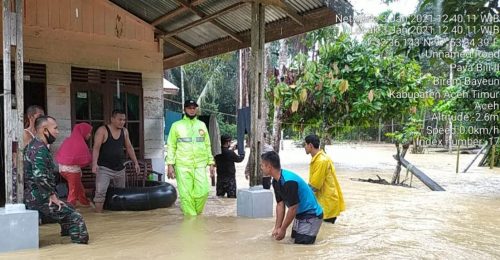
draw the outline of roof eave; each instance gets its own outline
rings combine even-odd
[[[289,37],[311,31],[321,28],[336,24],[342,21],[341,16],[347,16],[352,15],[352,8],[349,8],[351,4],[345,3],[349,4],[340,9],[339,13],[330,7],[324,7],[313,10],[303,15],[303,26],[298,26],[295,20],[289,18],[271,23],[266,24],[266,32],[265,41],[269,42]],[[228,37],[221,39],[193,48],[197,55],[193,55],[186,53],[182,53],[173,55],[164,59],[164,69],[171,69],[197,60],[214,56],[232,51],[249,47],[251,43],[250,34],[249,30],[238,34],[243,41],[240,43],[235,41]],[[330,2],[339,2],[337,0]]]

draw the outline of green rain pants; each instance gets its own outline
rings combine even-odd
[[[177,185],[180,200],[181,204],[181,208],[185,216],[194,216],[198,215],[202,213],[209,194],[209,185],[208,178],[206,170],[206,166],[198,168],[192,167],[176,166],[175,169]]]

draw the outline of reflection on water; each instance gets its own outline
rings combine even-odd
[[[353,181],[349,178],[373,178],[377,174],[389,180],[395,165],[391,156],[394,152],[392,146],[336,146],[327,150],[336,163],[338,176],[344,191],[347,209],[334,225],[324,223],[320,232],[316,244],[311,246],[295,245],[288,239],[276,242],[270,236],[275,219],[249,219],[236,217],[236,201],[210,196],[204,216],[186,219],[181,214],[177,203],[173,208],[141,212],[109,212],[99,215],[88,209],[81,209],[87,222],[91,238],[89,245],[72,245],[67,237],[59,238],[59,227],[53,224],[40,226],[40,249],[0,254],[0,259],[103,259],[117,258],[134,259],[259,259],[267,258],[290,259],[331,259],[335,257],[352,259],[387,258],[491,259],[500,257],[500,171],[483,168],[472,168],[468,174],[454,174],[456,155],[442,154],[406,155],[409,160],[445,188],[446,192],[430,192],[414,178],[413,182],[414,188],[394,187]],[[309,159],[302,150],[289,148],[281,153],[284,167],[294,170],[306,177]],[[247,186],[243,176],[243,164],[238,164],[238,183],[241,188]],[[464,154],[461,159],[464,166],[472,157]]]

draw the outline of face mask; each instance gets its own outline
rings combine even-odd
[[[48,135],[44,133],[44,135],[46,139],[48,144],[51,144],[55,142],[56,138],[57,137],[55,137],[50,133],[51,132],[47,130],[48,134]]]

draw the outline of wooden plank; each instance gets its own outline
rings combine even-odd
[[[176,2],[180,5],[189,9],[191,7],[189,3],[183,0],[174,0],[174,2]]]
[[[93,3],[93,32],[96,34],[104,35],[105,33],[105,14],[104,3],[98,0],[94,0]]]
[[[205,0],[192,0],[190,3],[191,6],[195,6],[203,4],[203,3],[207,1]]]
[[[16,39],[17,41],[16,32],[16,16],[15,11],[11,13],[10,14],[10,31],[11,35],[10,40],[10,45],[12,46],[16,46]],[[14,1],[16,0],[12,0],[10,1]]]
[[[55,29],[61,28],[60,23],[60,10],[59,1],[50,1],[48,2],[49,8],[49,27]]]
[[[38,0],[37,3],[36,9],[37,15],[37,22],[36,24],[41,27],[48,27],[49,25],[49,0]]]
[[[184,13],[189,9],[184,6],[182,6],[178,8],[165,14],[154,20],[151,24],[151,25],[156,26],[167,21],[176,17]]]
[[[134,40],[136,37],[136,32],[135,21],[128,17],[126,17],[125,22],[125,26],[124,24],[125,30],[125,36],[127,39]]]
[[[247,4],[245,3],[240,2],[232,5],[210,15],[204,17],[204,18],[197,20],[170,32],[166,33],[165,37],[175,36],[176,35],[180,33],[207,22],[209,22],[221,16],[240,8],[245,5]]]
[[[139,41],[143,41],[144,40],[144,36],[145,26],[144,26],[141,24],[136,22],[135,25],[136,35],[135,39]]]
[[[3,0],[2,4],[3,34],[3,46],[7,46],[3,50],[3,106],[4,134],[4,161],[6,200],[6,204],[12,204],[13,202],[12,167],[12,143],[13,131],[11,93],[11,50],[10,46],[11,40],[11,21],[9,8],[10,4],[10,0]]]
[[[93,33],[93,8],[92,1],[91,1],[86,0],[82,2],[82,9],[80,13],[80,18],[82,21],[82,31],[86,33]]]
[[[337,22],[335,18],[336,14],[331,9],[323,7],[304,14],[304,26],[297,26],[295,21],[291,20],[277,21],[266,25],[265,37],[265,41],[269,42],[289,37],[335,24]],[[244,48],[250,47],[250,35],[248,31],[237,34],[243,40],[242,44],[231,39],[222,39],[204,45],[200,47],[194,48],[198,55],[197,58],[186,54],[184,55],[177,55],[174,57],[165,57],[164,62],[164,69],[174,68],[197,60]]]
[[[265,116],[262,110],[264,79],[264,66],[265,22],[265,5],[258,3],[252,3],[251,14],[252,18],[251,27],[251,50],[250,73],[250,91],[251,119],[250,144],[251,144],[249,160],[250,168],[250,187],[262,184],[262,174],[260,170],[260,154],[262,143],[262,131],[261,127]]]
[[[404,158],[401,157],[400,160],[402,165],[405,167],[429,188],[433,191],[445,191],[445,189],[443,188],[424,173],[416,167],[410,163]]]
[[[24,23],[27,25],[31,26],[36,25],[36,17],[37,1],[35,0],[26,0],[25,2],[26,4],[25,5],[26,7],[24,11],[25,16],[25,20]]]
[[[16,50],[16,58],[15,63],[16,69],[15,73],[16,77],[16,103],[17,119],[13,122],[16,126],[17,131],[15,134],[17,142],[17,147],[24,147],[23,138],[24,132],[23,128],[24,108],[24,68],[23,59],[24,55],[23,48],[23,8],[24,4],[23,0],[16,0]],[[17,162],[17,170],[16,172],[17,176],[15,185],[16,186],[17,195],[16,193],[17,203],[23,203],[24,189],[24,172],[23,153],[18,148],[16,152],[18,158],[14,158]]]
[[[284,7],[284,1],[280,0],[242,0],[245,2],[251,2],[260,3],[266,5],[271,5],[277,7]]]
[[[70,8],[71,2],[67,0],[59,0],[59,6],[60,24],[61,28],[66,30],[70,30],[71,26],[70,25],[70,16],[71,18],[70,12]],[[53,1],[55,0],[50,0]]]
[[[198,55],[196,51],[190,46],[182,42],[176,38],[174,37],[163,37],[165,41],[167,41],[171,43],[173,45],[184,51],[192,56],[196,57]]]
[[[172,60],[176,58],[184,59],[183,58],[184,56],[188,56],[192,55],[187,53],[188,52],[180,52],[182,53],[177,53],[168,58],[164,58],[163,60],[165,64],[166,61],[167,63]]]
[[[143,40],[147,42],[153,42],[155,41],[155,37],[154,30],[152,28],[144,26],[144,33]]]
[[[83,27],[82,12],[83,7],[82,0],[71,0],[70,7],[70,27],[72,31],[79,32],[83,32]]]
[[[111,6],[107,5],[105,5],[104,8],[104,14],[105,12],[104,19],[105,19],[104,23],[104,27],[105,35],[111,37],[116,37],[115,33],[116,19],[116,12]]]

